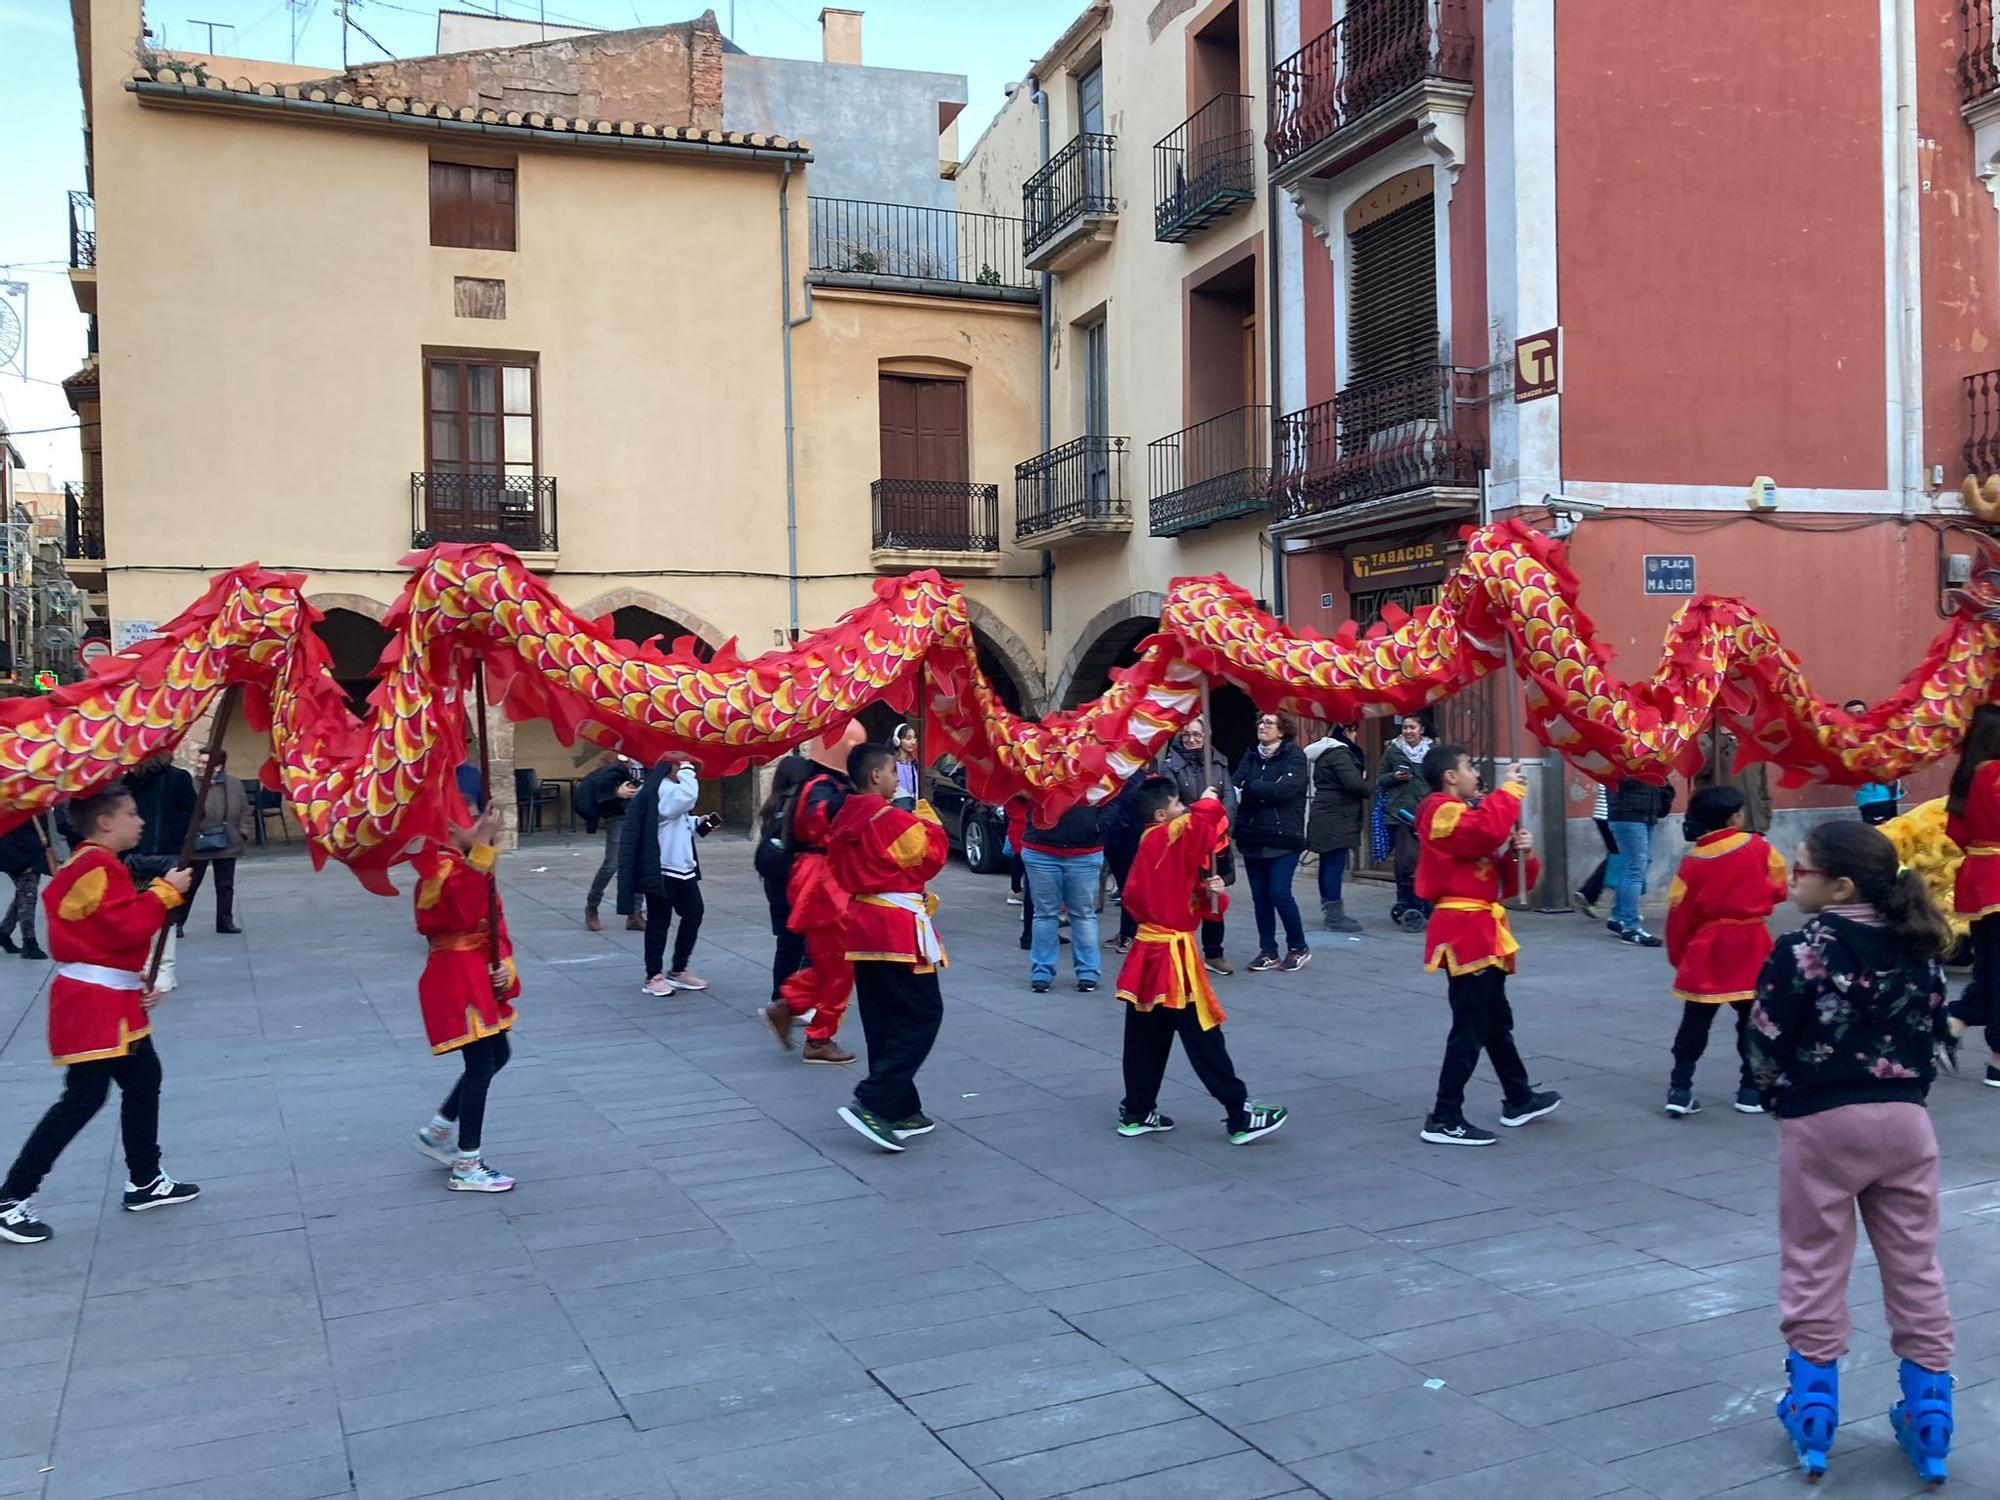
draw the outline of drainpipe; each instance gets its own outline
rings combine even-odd
[[[1050,369],[1052,342],[1052,272],[1043,271],[1039,289],[1040,335],[1039,410],[1040,452],[1045,455],[1051,450],[1051,390]],[[1040,166],[1046,167],[1050,159],[1049,120],[1048,100],[1038,76],[1031,75],[1028,81],[1031,98],[1037,109]],[[1042,626],[1046,640],[1053,631],[1053,575],[1055,568],[1053,551],[1045,549],[1042,554]]]
[[[792,161],[785,161],[780,182],[781,333],[789,608],[788,621],[790,638],[796,642],[800,633],[798,542],[792,344],[792,329],[810,320],[813,314],[810,287],[805,290],[805,312],[795,320],[792,315],[789,240],[789,186],[793,171]]]
[[[1267,305],[1261,322],[1268,347],[1267,406],[1274,419],[1266,432],[1267,464],[1275,463],[1275,414],[1280,400],[1282,318],[1280,304],[1282,293],[1279,246],[1278,190],[1269,181],[1269,152],[1264,154],[1267,229],[1266,234],[1266,269]],[[1286,610],[1285,554],[1267,519],[1265,535],[1270,547],[1272,563],[1271,613],[1283,622]],[[1264,44],[1266,52],[1264,72],[1267,114],[1275,62],[1271,55],[1275,41],[1276,0],[1265,0]]]
[[[1918,172],[1917,149],[1915,31],[1914,0],[1897,0],[1895,9],[1896,123],[1897,196],[1896,205],[1897,273],[1899,294],[1899,390],[1901,429],[1901,513],[1906,520],[1915,517],[1924,476],[1922,449],[1922,346],[1919,292],[1921,278],[1920,229],[1916,199]]]

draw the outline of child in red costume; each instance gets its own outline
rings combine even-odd
[[[1232,1144],[1245,1145],[1281,1127],[1288,1114],[1282,1106],[1252,1101],[1232,1065],[1220,1027],[1226,1016],[1212,991],[1197,935],[1204,920],[1220,918],[1228,903],[1222,880],[1214,872],[1215,854],[1228,843],[1228,818],[1216,790],[1209,786],[1191,809],[1183,805],[1173,780],[1150,777],[1136,793],[1136,814],[1143,830],[1123,890],[1124,910],[1137,923],[1137,934],[1118,974],[1118,998],[1126,1004],[1122,1058],[1126,1093],[1119,1111],[1118,1133],[1129,1137],[1174,1129],[1174,1121],[1157,1110],[1158,1093],[1176,1035],[1199,1080],[1226,1109],[1225,1126]]]
[[[808,963],[784,980],[778,998],[762,1009],[761,1016],[783,1050],[791,1050],[791,1027],[797,1018],[808,1016],[803,1062],[841,1066],[854,1061],[854,1054],[834,1040],[856,980],[844,953],[848,896],[833,877],[826,848],[835,820],[853,789],[844,766],[866,739],[858,721],[851,721],[836,735],[814,745],[810,753],[818,768],[800,789],[781,835],[792,859],[787,891],[789,930],[803,938]]]
[[[491,1080],[511,1059],[509,1039],[520,986],[492,875],[499,856],[493,842],[498,830],[498,812],[491,806],[468,827],[452,828],[447,844],[429,844],[412,864],[419,881],[414,900],[417,931],[429,941],[429,955],[417,989],[433,1055],[459,1052],[464,1071],[433,1119],[416,1134],[417,1149],[452,1170],[446,1186],[455,1191],[506,1192],[516,1181],[484,1165],[481,1155],[485,1107]],[[497,964],[492,959],[491,924],[497,924]]]
[[[1942,1060],[1956,1070],[1956,1040],[1971,1026],[1984,1024],[1990,1055],[1984,1078],[1987,1086],[2000,1087],[2000,704],[1985,704],[1976,710],[1962,742],[1960,758],[1952,776],[1947,801],[1947,836],[1965,855],[1955,876],[1954,905],[1958,916],[1969,919],[1973,974],[1966,990],[1949,1006],[1949,1025],[1953,1043]]]
[[[1423,764],[1424,781],[1435,790],[1419,806],[1415,827],[1420,850],[1415,879],[1416,896],[1432,906],[1426,929],[1426,970],[1445,969],[1452,1017],[1435,1103],[1419,1135],[1434,1144],[1481,1146],[1494,1144],[1496,1137],[1466,1122],[1463,1113],[1464,1090],[1484,1049],[1503,1088],[1502,1125],[1516,1128],[1557,1108],[1559,1093],[1534,1090],[1513,1038],[1513,1017],[1504,986],[1519,946],[1509,928],[1503,897],[1522,893],[1540,878],[1531,834],[1516,827],[1526,788],[1519,764],[1508,766],[1505,784],[1474,803],[1479,778],[1462,746],[1438,745],[1429,752]]]
[[[63,1093],[31,1133],[0,1187],[0,1239],[25,1245],[46,1241],[54,1232],[33,1214],[31,1198],[66,1146],[102,1108],[115,1081],[121,1091],[121,1127],[128,1171],[123,1207],[134,1212],[192,1200],[201,1190],[194,1184],[176,1182],[161,1171],[157,1129],[162,1072],[151,1037],[150,1014],[158,998],[144,980],[155,939],[188,890],[192,871],[181,867],[137,890],[120,856],[139,844],[145,825],[129,792],[118,785],[73,802],[70,823],[80,843],[42,895],[56,973],[48,1004],[48,1037],[53,1062],[67,1069]]]
[[[832,877],[851,899],[846,915],[844,957],[851,963],[868,1055],[869,1075],[856,1086],[852,1103],[837,1111],[843,1121],[886,1151],[901,1152],[906,1139],[932,1131],[934,1123],[923,1114],[914,1078],[933,1046],[943,1015],[937,972],[947,961],[930,918],[937,902],[924,889],[948,861],[949,841],[932,807],[920,800],[914,812],[891,805],[898,789],[896,752],[889,745],[863,744],[851,753],[847,777],[856,790],[844,800],[827,842]]]
[[[1672,1046],[1673,1066],[1665,1111],[1678,1117],[1698,1113],[1701,1107],[1691,1091],[1695,1065],[1704,1052],[1715,1015],[1724,1004],[1734,1007],[1740,1072],[1735,1109],[1755,1115],[1764,1111],[1744,1047],[1744,1033],[1759,976],[1774,944],[1765,920],[1788,893],[1785,860],[1758,835],[1744,832],[1746,801],[1740,789],[1720,785],[1695,792],[1684,820],[1684,833],[1692,842],[1671,885],[1665,938],[1667,957],[1675,966],[1675,995],[1684,1002],[1683,1015]]]

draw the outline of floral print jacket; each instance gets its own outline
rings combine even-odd
[[[1779,1118],[1795,1118],[1850,1104],[1868,1102],[1923,1102],[1935,1074],[1935,1044],[1945,1033],[1945,983],[1938,963],[1911,957],[1888,930],[1821,913],[1799,930],[1779,938],[1762,972],[1745,1035],[1747,1061],[1768,1106]]]

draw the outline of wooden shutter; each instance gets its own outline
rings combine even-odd
[[[881,457],[880,477],[887,479],[912,479],[921,477],[918,454],[918,381],[894,376],[881,376],[879,380],[880,430]]]
[[[1350,386],[1437,361],[1439,349],[1433,199],[1427,195],[1355,231],[1350,237],[1351,262],[1348,361]]]
[[[964,484],[969,476],[966,424],[965,382],[957,380],[932,380],[921,382],[918,391],[918,478]]]
[[[431,243],[436,246],[512,251],[516,248],[515,169],[435,161],[430,163]]]

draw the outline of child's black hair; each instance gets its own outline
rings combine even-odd
[[[1170,805],[1179,795],[1179,788],[1173,780],[1163,776],[1148,777],[1138,791],[1136,798],[1136,809],[1138,820],[1142,828],[1151,826],[1157,818],[1158,813]]]
[[[132,800],[133,794],[123,780],[115,780],[90,789],[69,802],[69,825],[79,840],[88,840],[95,836],[99,820],[120,800]]]
[[[1830,881],[1844,877],[1854,883],[1858,899],[1876,908],[1900,943],[1922,958],[1941,958],[1953,948],[1956,939],[1947,920],[1933,900],[1923,879],[1913,871],[1902,869],[1895,845],[1877,829],[1857,821],[1840,819],[1818,823],[1804,836],[1804,850],[1822,877]]]
[[[893,747],[879,743],[865,742],[851,749],[847,763],[847,772],[849,779],[857,789],[865,785],[866,781],[883,765],[897,760],[899,754]]]
[[[1445,773],[1456,770],[1461,759],[1466,758],[1469,753],[1463,746],[1441,743],[1434,746],[1425,757],[1421,766],[1421,773],[1430,791],[1434,792],[1443,790],[1443,777]]]
[[[1977,708],[1961,743],[1960,756],[1952,776],[1948,792],[1947,811],[1952,816],[1963,816],[1974,777],[1980,766],[1986,762],[2000,757],[2000,704],[1988,703]]]
[[[1745,807],[1746,800],[1741,790],[1730,786],[1716,786],[1698,790],[1691,799],[1683,819],[1683,835],[1690,843],[1726,827],[1733,816]]]

